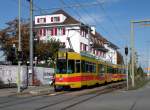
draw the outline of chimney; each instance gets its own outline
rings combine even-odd
[[[94,36],[96,32],[96,29],[93,25],[91,28],[91,32]]]

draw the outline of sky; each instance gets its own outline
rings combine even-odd
[[[34,15],[36,15],[47,14],[57,10],[58,8],[64,10],[69,14],[78,20],[79,20],[85,23],[96,27],[96,31],[98,32],[104,37],[119,47],[121,52],[123,53],[125,45],[126,46],[130,46],[130,21],[133,20],[137,20],[135,21],[141,20],[150,19],[150,14],[149,12],[150,8],[149,3],[150,5],[150,0],[33,0],[34,2]],[[134,27],[135,35],[135,47],[137,52],[139,56],[139,64],[144,65],[144,66],[148,64],[148,56],[150,56],[149,47],[150,49],[150,27],[143,27],[145,26],[139,24],[135,24],[135,29]],[[0,20],[0,30],[8,26],[4,23],[6,23],[11,20],[12,20],[18,16],[18,0],[1,0],[0,9],[0,15],[1,13]],[[29,17],[29,2],[26,1],[28,0],[21,0],[21,18],[28,19]],[[72,6],[73,7],[68,7],[68,6]]]

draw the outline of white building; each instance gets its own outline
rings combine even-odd
[[[87,25],[86,25],[75,19],[68,14],[62,10],[59,10],[49,15],[45,15],[35,16],[35,26],[38,30],[38,34],[39,40],[47,41],[51,39],[59,39],[61,43],[67,47],[65,48],[72,48],[75,52],[80,53],[89,53],[96,56],[96,58],[111,62],[112,63],[117,64],[117,49],[118,47],[110,42],[104,38],[98,33],[97,33],[95,28],[94,27],[90,27]]]

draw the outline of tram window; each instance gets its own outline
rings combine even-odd
[[[96,64],[94,62],[93,67],[93,72],[96,73]]]
[[[82,72],[85,72],[85,61],[81,61],[81,68]]]
[[[86,62],[85,65],[86,67],[85,72],[86,72],[90,73],[91,71],[91,66],[90,62]]]
[[[115,74],[116,73],[116,69],[114,68],[112,68],[112,74]]]
[[[114,69],[114,74],[118,73],[117,72],[117,69],[115,67]]]
[[[113,68],[112,67],[108,67],[108,73],[113,73]]]
[[[107,73],[111,73],[111,67],[108,66],[107,69]]]
[[[57,73],[61,73],[62,74],[66,73],[66,60],[58,60],[57,63],[57,71],[56,69]]]
[[[92,72],[93,72],[93,64],[91,63],[89,63],[89,71]]]
[[[76,60],[76,73],[80,73],[80,60]]]
[[[75,71],[75,67],[74,69],[75,65],[75,61],[73,60],[68,60],[68,69],[67,73],[74,73]]]
[[[99,74],[104,74],[105,72],[105,70],[104,65],[100,64],[99,65]]]

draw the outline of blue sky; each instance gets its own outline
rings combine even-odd
[[[51,8],[62,8],[67,12],[71,15],[77,19],[82,21],[87,24],[96,26],[96,30],[104,36],[104,37],[120,47],[120,49],[122,52],[125,45],[129,45],[130,31],[130,20],[137,20],[150,19],[150,14],[149,12],[150,8],[149,3],[150,5],[150,0],[33,0],[34,2],[35,9],[34,11],[34,15],[37,15],[49,13],[56,10]],[[136,37],[135,44],[136,50],[138,51],[140,62],[143,61],[142,64],[147,64],[148,49],[148,45],[149,45],[148,41],[150,41],[150,27],[144,27],[136,24],[135,29],[135,39]],[[2,0],[0,6],[0,15],[1,13],[0,20],[0,29],[2,29],[6,27],[5,23],[17,17],[18,15],[18,0]],[[29,4],[26,0],[22,0],[21,17],[26,19],[29,18]],[[75,4],[82,5],[82,7],[63,8],[64,7],[69,6]],[[51,9],[49,10],[41,11],[39,8],[44,9]],[[82,4],[88,5],[89,6],[83,6]],[[101,4],[95,5],[93,4],[99,3]]]

